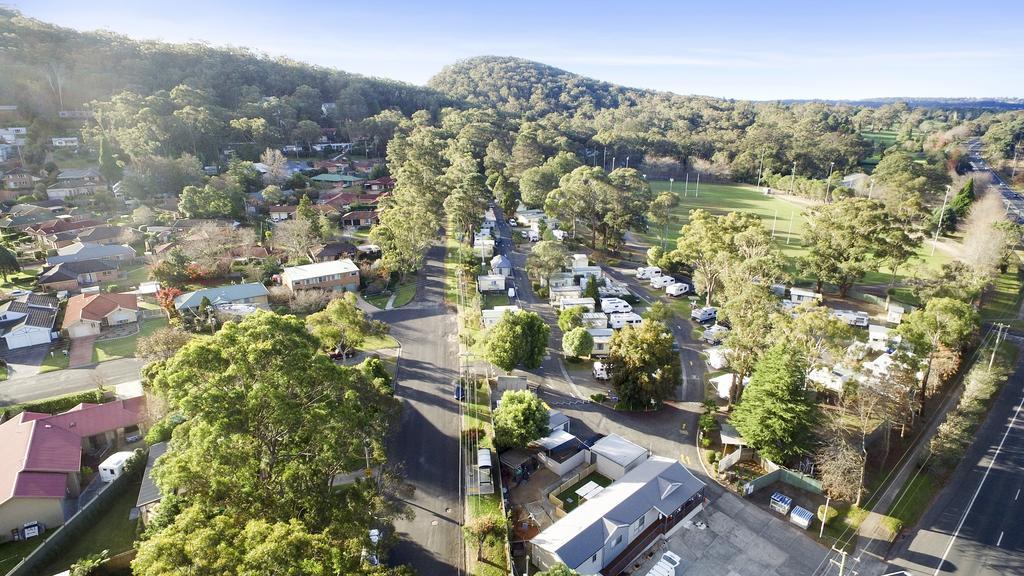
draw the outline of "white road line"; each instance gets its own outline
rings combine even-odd
[[[1005,532],[1001,531],[1000,535],[997,541],[997,547],[1001,545],[1001,542],[1003,538]]]
[[[1017,501],[1019,498],[1021,491],[1021,489],[1019,488],[1016,493],[1014,500]]]
[[[947,557],[975,502],[980,493],[989,474],[1000,453],[1002,448],[1009,433],[1012,429],[1021,410],[1024,405],[1024,395],[1014,411],[1014,415],[1006,429],[998,446],[996,451],[986,469],[985,473],[954,532],[932,576],[937,576],[941,572]]]

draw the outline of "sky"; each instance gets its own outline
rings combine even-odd
[[[854,99],[876,97],[1024,97],[1024,0],[954,2],[947,0],[823,0],[611,1],[527,0],[512,2],[421,0],[352,1],[190,0],[156,1],[0,0],[34,18],[81,30],[109,30],[140,39],[242,46],[261,52],[352,72],[424,84],[444,66],[462,58],[488,54],[528,58],[590,77],[634,87],[739,99]]]

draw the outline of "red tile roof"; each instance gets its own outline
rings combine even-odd
[[[63,325],[65,329],[82,320],[100,321],[118,308],[138,310],[137,296],[133,294],[123,294],[102,293],[89,295],[81,294],[71,297],[67,302],[66,310]]]
[[[22,472],[17,478],[13,493],[17,497],[39,497],[62,498],[66,493],[67,473],[61,472]]]

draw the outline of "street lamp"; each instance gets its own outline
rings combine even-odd
[[[763,162],[765,151],[763,148],[762,151],[759,163],[759,169],[758,174],[757,187],[760,188],[761,178],[762,180],[763,166]]]
[[[797,163],[795,160],[793,163],[793,167],[791,175],[791,195],[795,196],[795,179],[796,167]]]
[[[613,156],[611,168],[611,172],[615,170],[616,158],[617,157]]]
[[[628,168],[629,166],[629,162],[630,156],[628,155],[627,154],[625,164],[625,168]]]
[[[672,189],[674,181],[674,178],[672,177],[669,178],[670,184],[670,188],[669,192],[672,193]]]

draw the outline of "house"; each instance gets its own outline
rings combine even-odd
[[[886,322],[893,324],[900,324],[905,311],[905,307],[892,303],[890,303],[887,308]]]
[[[587,312],[595,312],[596,304],[593,298],[585,297],[581,297],[579,298],[561,298],[559,302],[558,307],[563,310],[574,307],[581,307]]]
[[[843,365],[837,365],[830,367],[819,367],[812,370],[807,374],[807,380],[816,384],[826,389],[842,394],[846,385],[855,374]]]
[[[19,168],[3,173],[2,182],[2,187],[4,191],[14,191],[18,193],[26,193],[34,188],[36,182],[40,180],[39,178],[34,176],[26,170]]]
[[[352,243],[345,241],[337,241],[324,244],[314,255],[315,262],[324,262],[336,260],[344,258],[353,258],[359,253],[358,248]]]
[[[587,328],[588,333],[590,333],[594,341],[594,345],[591,354],[594,357],[606,357],[610,352],[611,341],[615,330],[608,328]]]
[[[495,240],[488,235],[480,234],[474,235],[473,250],[474,255],[482,259],[494,256]]]
[[[579,298],[582,296],[582,288],[577,285],[568,285],[570,286],[553,287],[549,287],[549,303],[553,306],[558,306],[561,300]]]
[[[137,434],[145,416],[144,398],[140,396],[101,404],[82,403],[65,412],[53,415],[23,411],[0,425],[0,504],[0,541],[10,538],[12,534],[18,534],[27,523],[38,522],[47,527],[55,527],[64,523],[63,503],[66,498],[76,498],[79,493],[82,450],[101,453],[123,444],[127,435]]]
[[[557,288],[570,287],[576,285],[575,278],[571,273],[558,272],[550,275],[547,280],[547,284],[549,288]]]
[[[866,327],[870,324],[870,316],[865,312],[853,310],[847,310],[831,309],[831,315],[851,326]]]
[[[820,302],[822,299],[822,295],[811,290],[794,287],[790,289],[790,300],[798,304],[806,302]]]
[[[380,178],[369,180],[363,182],[363,187],[365,190],[376,191],[390,191],[394,189],[396,183],[395,179],[389,176],[385,176]]]
[[[484,328],[488,328],[492,327],[498,323],[506,313],[516,313],[520,311],[520,307],[513,305],[508,306],[497,306],[492,309],[486,309],[481,311],[482,324]]]
[[[603,277],[602,270],[599,266],[587,266],[575,267],[575,266],[570,270],[574,277],[580,277],[580,285],[585,287],[591,276],[596,280],[600,280]]]
[[[56,182],[47,188],[47,196],[51,199],[64,199],[75,196],[92,194],[99,190],[107,189],[100,172],[94,167],[82,169],[68,169],[62,170],[57,174]]]
[[[285,268],[280,275],[281,284],[293,291],[305,289],[319,289],[336,292],[347,291],[358,291],[360,282],[360,270],[349,258]]]
[[[265,247],[258,245],[250,246],[236,246],[229,249],[226,254],[232,258],[233,262],[246,263],[254,262],[258,263],[262,263],[270,256],[269,251]]]
[[[589,257],[585,254],[573,254],[571,262],[571,268],[578,268],[585,267],[589,266]]]
[[[54,339],[54,327],[59,308],[59,302],[55,297],[42,294],[30,293],[0,305],[0,333],[9,349],[16,349],[41,344],[48,344]]]
[[[512,262],[505,256],[500,254],[493,257],[490,262],[492,274],[508,277],[512,276]]]
[[[52,291],[76,291],[83,287],[100,283],[113,281],[121,276],[116,263],[102,260],[86,260],[78,262],[66,262],[53,267],[40,275],[37,279],[37,283],[42,289]]]
[[[863,192],[868,186],[871,177],[864,173],[859,172],[844,176],[840,182],[840,186],[851,189],[857,192]]]
[[[54,148],[77,148],[79,145],[79,141],[78,137],[51,137],[51,143]]]
[[[378,214],[376,210],[358,210],[348,212],[342,215],[340,221],[340,226],[369,227],[375,225],[378,221]]]
[[[143,475],[135,507],[143,524],[147,524],[155,514],[162,498],[162,494],[152,475],[153,468],[157,461],[167,450],[168,442],[161,442],[150,446],[145,469]]]
[[[885,351],[890,347],[890,340],[898,340],[898,335],[892,334],[890,328],[880,325],[868,324],[868,346],[874,350]]]
[[[244,304],[265,309],[269,308],[269,290],[261,283],[248,283],[246,284],[236,284],[198,290],[179,295],[174,301],[175,308],[180,311],[198,309],[205,297],[214,306],[225,304],[227,305]]]
[[[45,260],[48,266],[54,266],[67,262],[77,262],[89,260],[102,260],[110,262],[121,262],[133,260],[136,256],[136,252],[132,247],[124,245],[103,245],[88,243],[76,242],[57,250],[58,255],[49,257]]]
[[[585,444],[576,437],[565,430],[558,429],[547,436],[531,443],[530,447],[538,450],[536,458],[543,466],[561,477],[584,465],[588,454]]]
[[[639,465],[620,479],[587,500],[531,540],[532,560],[545,571],[560,562],[581,574],[618,574],[658,537],[672,533],[679,524],[701,510],[705,501],[705,485],[676,460],[662,457],[653,457]]]
[[[27,128],[23,127],[8,127],[6,128],[0,128],[0,143],[3,143],[14,146],[25,146],[27,143]]]
[[[597,466],[597,472],[605,477],[617,480],[647,459],[650,454],[647,450],[617,434],[610,434],[595,442],[590,448],[592,460]]]
[[[104,245],[111,244],[127,244],[134,240],[138,237],[138,233],[134,230],[130,228],[121,226],[96,226],[96,227],[81,231],[77,236],[76,240],[81,243],[88,243]]]
[[[0,221],[0,229],[24,231],[31,226],[43,222],[54,220],[54,214],[50,209],[26,204],[20,204],[13,207]]]
[[[366,179],[355,176],[345,174],[333,173],[328,173],[315,176],[310,179],[317,187],[324,188],[328,188],[339,184],[345,187],[350,187],[362,183]]]
[[[478,291],[482,293],[487,292],[503,292],[506,288],[506,277],[498,274],[490,274],[488,275],[482,275],[477,277],[477,281]]]
[[[602,328],[608,328],[608,315],[602,312],[584,312],[582,316],[583,327]]]
[[[97,293],[97,294],[81,294],[71,297],[67,302],[62,328],[71,339],[99,335],[103,328],[136,322],[138,318],[138,303],[136,294]]]
[[[268,211],[271,222],[279,222],[293,218],[298,206],[294,205],[279,205],[270,207]]]

